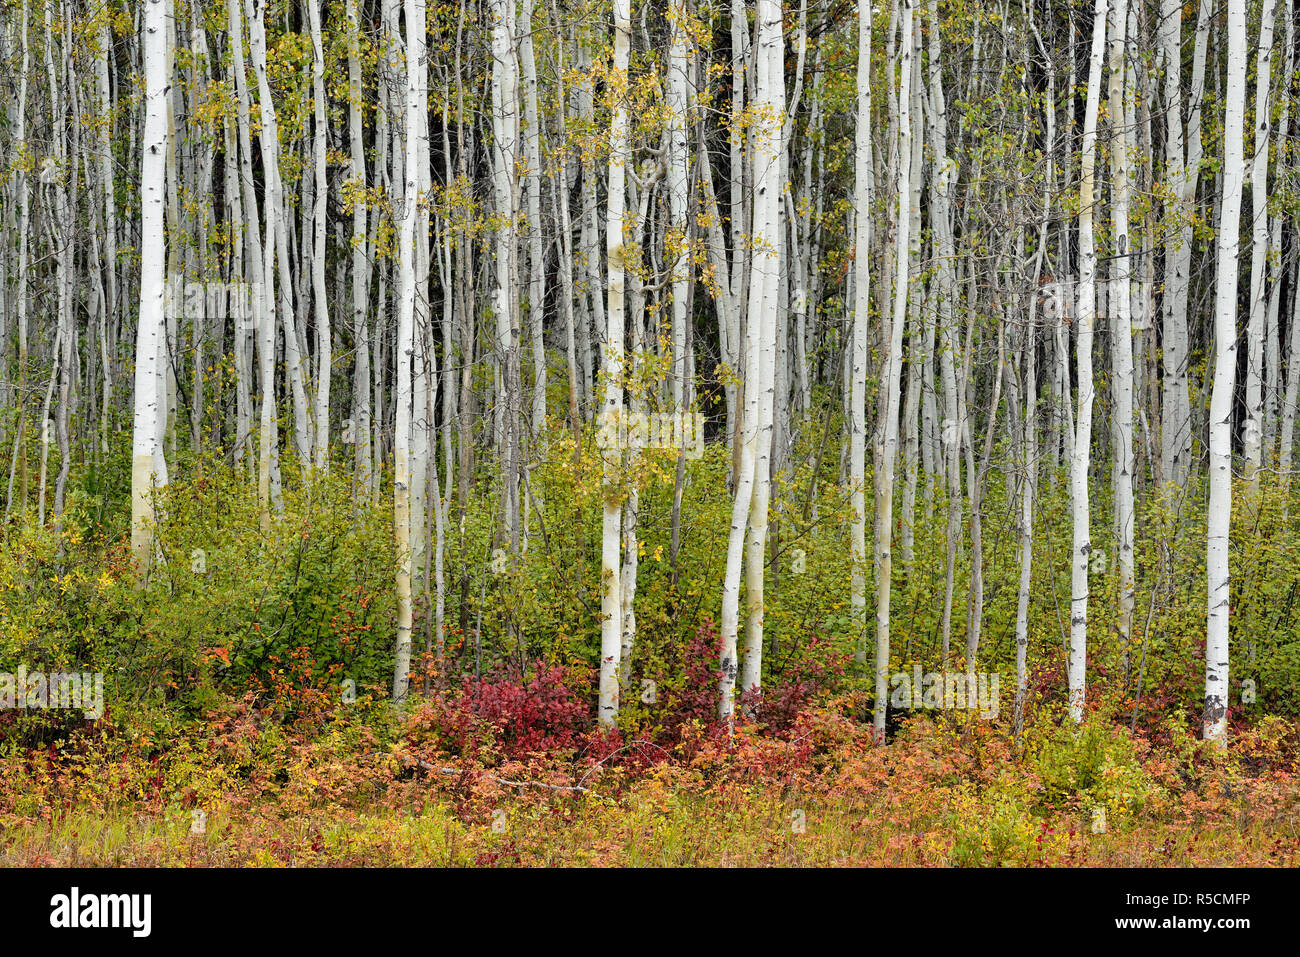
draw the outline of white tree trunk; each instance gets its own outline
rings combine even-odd
[[[101,411],[101,451],[108,452],[108,414],[112,404],[113,375],[108,342],[110,331],[116,323],[119,307],[118,274],[118,233],[112,150],[112,129],[110,123],[103,123],[98,146],[99,178],[104,214],[105,245],[104,249],[107,286],[102,317],[103,327],[101,346],[103,353],[103,395]],[[110,34],[106,15],[99,28],[99,56],[97,60],[97,79],[99,99],[105,110],[109,108],[111,101],[108,64],[110,53]],[[242,368],[237,370],[240,383],[247,388],[246,378]]]
[[[258,79],[261,126],[259,132],[264,172],[267,230],[265,279],[270,310],[274,310],[276,303],[272,290],[274,286],[274,266],[278,262],[280,273],[280,312],[283,316],[284,354],[293,402],[295,450],[304,470],[311,465],[311,436],[308,414],[308,402],[302,367],[302,357],[289,288],[293,275],[290,265],[283,186],[279,166],[280,141],[276,112],[267,71],[265,20],[265,0],[245,0],[252,7],[248,12],[251,62]]]
[[[1246,417],[1243,427],[1244,476],[1250,495],[1258,489],[1258,471],[1262,465],[1264,350],[1264,329],[1267,307],[1266,279],[1269,232],[1267,184],[1271,112],[1269,100],[1275,0],[1262,0],[1261,24],[1257,57],[1257,72],[1255,102],[1255,152],[1251,168],[1252,226],[1250,296],[1247,329],[1247,356],[1245,390]]]
[[[1280,316],[1284,275],[1286,268],[1281,252],[1284,214],[1280,212],[1271,219],[1269,250],[1278,250],[1278,255],[1273,257],[1269,267],[1273,278],[1269,291],[1265,338],[1264,453],[1266,460],[1273,455],[1279,426],[1281,378],[1281,349]],[[1290,89],[1294,83],[1295,15],[1293,0],[1285,0],[1283,20],[1286,28],[1281,88],[1282,106],[1277,129],[1277,137],[1279,145],[1287,141],[1293,96]]]
[[[929,193],[929,210],[937,267],[933,300],[937,321],[939,365],[944,401],[944,420],[939,427],[940,467],[947,481],[947,509],[944,602],[941,618],[942,658],[946,662],[951,650],[951,621],[954,596],[957,548],[961,535],[961,478],[958,464],[962,446],[961,414],[955,364],[957,348],[952,311],[956,293],[954,274],[954,247],[951,218],[951,197],[956,185],[958,166],[947,152],[947,111],[942,79],[941,29],[933,28],[929,31],[929,90],[928,118],[934,156]],[[937,0],[930,0],[929,17],[932,24],[938,23]]]
[[[1292,304],[1293,312],[1290,327],[1290,338],[1287,363],[1286,387],[1282,407],[1279,459],[1279,471],[1288,481],[1292,460],[1297,404],[1300,400],[1300,294],[1293,294]],[[1292,269],[1291,289],[1296,290],[1300,278],[1300,257]]]
[[[607,191],[606,251],[608,275],[608,303],[605,348],[603,354],[604,390],[602,426],[617,434],[623,407],[624,295],[625,274],[623,228],[626,187],[626,165],[630,158],[628,95],[627,87],[630,52],[630,0],[613,0],[614,54],[610,80],[614,102],[610,136],[610,155]],[[603,451],[602,577],[602,626],[598,716],[601,727],[614,727],[619,707],[619,674],[622,636],[620,567],[621,563],[621,449],[616,441]]]
[[[26,394],[29,340],[28,317],[28,282],[30,247],[30,190],[27,176],[16,176],[18,216],[15,304],[17,335],[17,383],[19,396]],[[15,143],[26,143],[26,118],[31,54],[28,33],[29,10],[27,0],[22,1],[19,23],[21,53],[18,100],[14,123]],[[21,451],[22,484],[20,490],[25,505],[28,485],[26,402],[20,403],[14,449],[14,471],[18,471],[18,460]],[[5,520],[9,518],[14,496],[12,492],[13,478],[11,474],[9,491],[6,497]],[[135,527],[133,494],[133,537]],[[149,555],[146,547],[142,554]],[[133,471],[133,488],[136,479]]]
[[[874,545],[877,607],[874,732],[876,741],[883,744],[888,703],[890,652],[890,630],[894,472],[899,438],[900,388],[904,325],[906,320],[909,283],[910,235],[911,218],[909,212],[912,177],[912,105],[910,93],[914,0],[901,0],[900,33],[899,47],[901,62],[897,99],[899,118],[897,152],[898,171],[895,288],[886,349],[882,364],[880,406],[883,411],[875,460],[875,538]]]
[[[849,415],[849,490],[852,513],[851,540],[851,603],[853,636],[857,660],[865,661],[867,625],[866,620],[866,591],[867,563],[865,543],[866,379],[867,372],[870,312],[870,258],[872,211],[872,193],[869,169],[871,161],[871,42],[872,22],[870,5],[859,4],[857,67],[854,206],[855,210],[853,307]]]
[[[1229,680],[1229,539],[1232,498],[1232,406],[1237,360],[1237,296],[1241,198],[1244,172],[1243,137],[1247,47],[1246,0],[1227,0],[1227,67],[1224,104],[1223,187],[1216,243],[1217,261],[1215,308],[1215,364],[1210,409],[1210,467],[1207,530],[1207,584],[1208,588],[1204,712],[1204,738],[1222,744],[1226,739]]]
[[[900,533],[900,555],[905,576],[913,564],[915,547],[915,504],[920,456],[919,418],[925,348],[922,342],[921,314],[925,305],[924,285],[919,281],[919,265],[922,256],[921,207],[924,134],[912,136],[910,168],[912,172],[908,200],[907,213],[909,220],[909,291],[906,326],[909,331],[913,361],[909,361],[906,400],[902,407],[901,432],[903,488],[899,519]],[[910,92],[912,122],[918,126],[922,123],[921,30],[917,26],[913,31]]]
[[[518,366],[518,323],[519,297],[515,289],[518,272],[517,238],[518,198],[517,166],[520,142],[516,15],[514,0],[493,0],[491,5],[492,103],[492,183],[498,226],[495,237],[495,263],[493,311],[495,318],[494,360],[496,395],[494,410],[494,432],[499,460],[503,468],[503,524],[511,535],[512,546],[517,540],[519,505],[517,497],[519,410],[512,404],[520,398],[515,373]]]
[[[1037,416],[1035,316],[1036,299],[1030,298],[1029,319],[1024,335],[1024,416],[1022,424],[1021,503],[1019,528],[1020,568],[1015,631],[1016,659],[1016,693],[1014,713],[1014,724],[1017,735],[1022,730],[1027,683],[1027,654],[1029,634],[1029,606],[1032,578],[1034,495],[1037,471]],[[1046,219],[1040,237],[1040,257],[1046,238]]]
[[[1091,553],[1088,476],[1091,441],[1092,408],[1095,395],[1092,364],[1092,354],[1096,305],[1096,278],[1097,258],[1094,235],[1095,197],[1094,188],[1097,127],[1102,66],[1105,47],[1107,0],[1096,0],[1081,153],[1079,205],[1079,256],[1080,268],[1077,315],[1077,359],[1078,405],[1071,470],[1071,497],[1073,520],[1071,623],[1068,674],[1068,705],[1071,721],[1082,722],[1086,688],[1087,623],[1089,592],[1088,578]]]
[[[324,82],[324,56],[321,32],[321,0],[307,0],[313,53],[312,76],[314,120],[313,147],[314,188],[312,281],[313,293],[312,299],[316,330],[318,368],[314,409],[315,423],[314,464],[317,469],[327,470],[329,461],[329,417],[332,356],[330,322],[325,280],[328,185],[326,166],[327,119]]]
[[[1133,84],[1126,81],[1126,33],[1128,22],[1127,0],[1116,0],[1111,22],[1108,104],[1112,135],[1110,157],[1112,200],[1112,230],[1114,247],[1109,298],[1113,356],[1112,385],[1114,408],[1112,420],[1114,508],[1118,544],[1119,612],[1117,625],[1122,655],[1126,661],[1134,612],[1134,565],[1133,416],[1134,370],[1131,310],[1131,266],[1133,259],[1129,229],[1129,159],[1130,143],[1122,104],[1133,95]]]
[[[1181,28],[1182,4],[1174,0],[1164,0],[1161,13],[1162,54],[1165,62],[1166,162],[1170,184],[1176,195],[1173,206],[1181,224],[1166,239],[1162,305],[1163,321],[1162,349],[1164,373],[1161,450],[1162,481],[1185,485],[1191,464],[1191,413],[1188,386],[1188,347],[1187,308],[1193,233],[1192,218],[1201,157],[1200,119],[1206,49],[1208,41],[1211,0],[1201,0],[1198,8],[1185,154],[1183,141],[1181,69]]]
[[[165,344],[164,289],[164,268],[166,249],[164,222],[167,75],[165,70],[168,38],[166,0],[147,0],[143,15],[143,51],[145,82],[144,129],[141,145],[141,295],[135,359],[135,388],[133,437],[132,506],[132,553],[139,575],[147,577],[153,553],[154,489],[167,484],[167,470],[162,446],[160,372]]]
[[[578,347],[584,390],[582,398],[585,409],[605,400],[596,396],[594,363],[598,358],[603,368],[603,355],[592,359],[592,328],[603,336],[606,330],[605,301],[601,293],[604,278],[601,267],[600,237],[596,165],[590,151],[582,151],[581,182],[581,242],[586,290],[583,300],[590,315],[581,324],[578,336]],[[578,44],[578,70],[583,78],[577,89],[578,120],[588,129],[594,122],[593,78],[590,57],[584,38],[580,38]]]
[[[672,370],[670,381],[673,413],[681,412],[685,388],[686,358],[685,354],[687,311],[690,277],[690,256],[686,246],[689,235],[687,219],[687,185],[689,169],[686,118],[690,95],[691,47],[686,20],[687,12],[685,0],[673,0],[671,11],[671,35],[668,64],[668,87],[665,98],[668,115],[667,184],[669,208],[669,233],[673,247],[665,251],[672,266],[671,315],[670,335],[672,354]]]
[[[532,351],[534,381],[531,417],[533,441],[540,442],[545,425],[547,372],[543,333],[543,314],[546,295],[546,275],[541,216],[541,129],[538,110],[537,81],[533,39],[532,14],[535,0],[521,0],[518,29],[524,105],[523,142],[526,171],[529,265],[529,329]]]
[[[243,317],[245,323],[251,323],[256,338],[259,368],[258,372],[262,399],[259,422],[258,490],[261,526],[265,531],[270,525],[272,459],[276,443],[275,433],[274,366],[275,314],[268,287],[270,277],[264,274],[269,251],[263,249],[259,209],[253,177],[249,92],[246,78],[243,41],[243,17],[239,0],[227,0],[228,23],[236,94],[239,172],[245,218],[243,230],[248,249],[247,264],[253,287],[251,299],[252,316]],[[273,245],[273,231],[267,230],[267,247]]]
[[[353,206],[353,228],[351,244],[351,282],[352,316],[355,352],[353,388],[354,460],[355,470],[354,489],[363,502],[368,496],[371,478],[370,339],[367,319],[369,310],[370,264],[367,248],[367,207],[363,192],[367,184],[362,107],[362,73],[360,59],[360,27],[358,19],[358,0],[347,0],[345,9],[348,26],[349,137],[352,189],[356,191]]]
[[[763,642],[765,555],[771,487],[771,464],[775,415],[779,293],[782,272],[781,211],[785,188],[778,159],[784,149],[781,121],[785,113],[782,13],[779,0],[758,0],[759,37],[756,56],[756,98],[758,110],[766,118],[754,135],[754,215],[755,237],[751,279],[758,287],[751,290],[748,323],[757,330],[758,379],[745,382],[745,392],[758,391],[758,414],[752,501],[749,507],[745,562],[746,594],[746,638],[742,690],[754,697],[760,692]]]
[[[425,5],[423,0],[404,0],[406,31],[406,135],[398,260],[397,335],[395,346],[396,372],[394,442],[394,525],[399,565],[397,575],[397,628],[393,694],[395,704],[404,701],[408,692],[411,657],[412,599],[411,501],[412,361],[415,342],[414,332],[416,287],[415,262],[419,202],[419,135],[425,83]]]

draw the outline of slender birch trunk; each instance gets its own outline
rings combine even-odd
[[[349,133],[351,188],[355,191],[353,205],[353,229],[351,243],[351,297],[355,355],[354,364],[352,413],[354,432],[354,489],[360,500],[366,500],[371,482],[371,411],[369,398],[371,373],[370,362],[371,347],[368,320],[371,271],[367,248],[368,210],[364,196],[367,182],[362,109],[362,70],[360,60],[361,38],[357,0],[347,0],[345,9],[348,49]]]
[[[751,278],[761,281],[761,290],[751,289],[749,323],[758,328],[758,413],[754,487],[749,509],[745,560],[746,602],[745,656],[741,690],[755,699],[761,690],[764,613],[764,582],[775,421],[779,294],[782,272],[781,211],[784,189],[779,158],[784,150],[782,127],[785,105],[782,15],[780,0],[759,0],[756,11],[759,22],[759,39],[756,52],[756,102],[765,120],[754,136],[754,210],[755,240]],[[754,387],[747,383],[746,392]]]
[[[243,14],[240,9],[240,0],[228,0],[228,23],[236,92],[239,166],[245,214],[244,232],[249,254],[247,258],[253,286],[251,315],[245,317],[246,322],[251,321],[256,332],[261,398],[259,423],[258,491],[261,525],[264,531],[270,527],[272,463],[277,444],[275,433],[274,357],[276,317],[272,292],[273,276],[268,274],[266,268],[274,241],[273,230],[267,229],[265,251],[263,247],[259,208],[254,185],[250,132],[250,97],[246,78],[243,41]]]
[[[1273,277],[1269,292],[1265,332],[1266,370],[1264,405],[1264,442],[1266,462],[1272,459],[1280,425],[1282,388],[1280,312],[1286,264],[1281,254],[1284,214],[1280,212],[1271,219],[1269,249],[1277,251],[1278,255],[1270,258],[1270,271]],[[1282,101],[1281,113],[1277,127],[1277,139],[1279,144],[1287,141],[1294,95],[1292,89],[1295,83],[1295,13],[1293,0],[1285,0],[1283,19],[1285,26],[1285,33],[1282,81],[1279,91]],[[1285,469],[1280,469],[1280,474],[1285,475]]]
[[[1014,712],[1014,728],[1018,736],[1023,729],[1025,703],[1027,688],[1027,657],[1029,634],[1029,607],[1032,579],[1034,495],[1037,478],[1037,405],[1035,317],[1036,298],[1031,296],[1023,349],[1024,415],[1022,426],[1021,496],[1019,522],[1020,568],[1015,631],[1016,663],[1016,692]],[[1040,238],[1040,259],[1046,232],[1046,219]]]
[[[27,400],[27,381],[29,350],[28,307],[29,303],[30,211],[29,174],[25,170],[17,176],[18,241],[15,299],[15,322],[17,329],[17,377],[19,408],[15,446],[15,472],[20,474],[20,496],[24,507],[28,498]],[[23,0],[19,20],[21,56],[17,109],[14,121],[14,136],[18,154],[17,158],[25,167],[28,162],[30,146],[27,141],[26,118],[31,57],[28,31],[29,9],[27,0]],[[7,494],[6,520],[13,501],[13,494]],[[133,495],[133,537],[135,526],[135,500]],[[133,494],[135,489],[136,476],[133,470]]]
[[[516,171],[520,138],[518,92],[518,69],[515,47],[517,37],[514,0],[492,0],[492,178],[494,202],[499,224],[495,238],[495,282],[493,308],[495,319],[495,384],[494,430],[498,455],[503,467],[502,498],[502,527],[510,535],[513,562],[518,559],[519,483],[519,417],[514,403],[520,398],[516,374],[518,363],[519,298],[515,291],[518,271],[517,252],[518,187]]]
[[[613,0],[613,62],[609,80],[613,113],[611,121],[607,201],[606,245],[608,302],[605,349],[602,358],[604,385],[602,428],[619,435],[623,414],[623,384],[625,249],[623,236],[626,188],[626,166],[630,159],[628,84],[631,20],[631,0]],[[603,456],[602,575],[602,621],[598,719],[603,728],[614,727],[619,709],[619,682],[622,635],[621,572],[622,450],[616,438],[606,443]]]
[[[1126,664],[1134,610],[1134,492],[1133,409],[1134,371],[1131,306],[1131,275],[1132,251],[1129,230],[1129,158],[1130,144],[1122,104],[1133,95],[1132,83],[1126,81],[1126,33],[1128,22],[1127,0],[1116,0],[1112,16],[1108,100],[1112,134],[1110,155],[1113,251],[1109,300],[1113,355],[1112,388],[1114,407],[1112,419],[1114,508],[1118,545],[1119,612],[1117,626],[1122,658]]]
[[[866,658],[866,517],[865,513],[866,453],[866,381],[868,357],[871,282],[870,267],[872,196],[869,168],[871,160],[871,6],[860,4],[858,30],[854,197],[855,217],[853,314],[850,377],[850,454],[850,506],[852,510],[851,543],[852,576],[850,596],[856,657],[862,663]]]
[[[1165,66],[1166,164],[1170,183],[1175,195],[1174,209],[1179,224],[1166,241],[1162,304],[1163,322],[1162,348],[1164,372],[1161,460],[1162,480],[1185,485],[1191,465],[1191,411],[1188,387],[1188,345],[1187,308],[1193,233],[1192,220],[1202,150],[1200,123],[1204,70],[1212,0],[1199,0],[1189,99],[1185,158],[1182,115],[1181,46],[1182,4],[1174,0],[1164,0],[1162,7],[1162,54]]]
[[[1279,459],[1279,471],[1286,479],[1288,491],[1291,486],[1290,471],[1292,460],[1297,404],[1300,400],[1300,294],[1293,294],[1292,301],[1293,312],[1290,324],[1290,336],[1287,365],[1286,385],[1282,408]],[[1300,282],[1300,258],[1297,258],[1291,273],[1291,290],[1297,290]]]
[[[1254,157],[1251,168],[1252,225],[1250,291],[1247,331],[1247,356],[1245,390],[1246,418],[1243,428],[1243,470],[1248,496],[1253,497],[1258,490],[1258,472],[1262,464],[1264,358],[1264,330],[1267,307],[1266,283],[1269,230],[1267,183],[1271,117],[1270,90],[1275,0],[1262,0],[1261,23],[1256,65]]]
[[[685,393],[687,303],[690,279],[689,251],[686,247],[688,235],[687,212],[687,185],[689,166],[686,129],[686,116],[690,94],[690,44],[685,0],[673,0],[670,15],[671,36],[668,63],[668,89],[664,100],[669,114],[667,140],[667,184],[669,208],[669,248],[665,249],[665,257],[671,264],[671,313],[670,336],[672,363],[670,386],[673,413],[683,412],[682,404]]]
[[[103,392],[101,411],[101,451],[108,452],[108,416],[112,403],[113,370],[108,340],[110,331],[115,325],[119,307],[119,298],[117,264],[118,256],[118,230],[111,140],[112,128],[109,122],[102,125],[98,147],[99,182],[104,215],[104,251],[107,285],[102,316]],[[109,80],[110,35],[106,17],[101,20],[98,34],[99,54],[97,61],[97,84],[100,104],[110,118],[112,104]]]
[[[398,257],[397,334],[395,346],[396,373],[394,427],[394,526],[398,559],[396,656],[393,685],[393,702],[399,704],[407,697],[411,661],[412,599],[411,494],[412,362],[415,347],[416,253],[416,232],[419,221],[419,135],[425,71],[425,5],[423,0],[403,0],[406,30],[405,120],[407,129]]]
[[[1240,216],[1244,168],[1243,145],[1244,110],[1247,62],[1246,0],[1227,0],[1227,69],[1224,103],[1224,132],[1221,205],[1216,243],[1217,265],[1215,293],[1215,358],[1210,417],[1210,466],[1207,529],[1207,582],[1208,586],[1204,710],[1204,739],[1222,745],[1226,743],[1229,678],[1229,618],[1230,612],[1229,539],[1232,498],[1232,405],[1237,363],[1237,301]]]
[[[914,0],[901,0],[899,46],[901,65],[897,96],[898,122],[897,160],[898,164],[895,288],[886,348],[882,363],[880,407],[882,411],[875,456],[875,506],[876,635],[874,736],[878,744],[884,743],[888,696],[890,656],[890,630],[894,472],[899,438],[900,388],[904,324],[906,320],[909,283],[910,235],[909,210],[912,175],[912,104],[910,95]]]
[[[142,581],[147,577],[153,556],[154,490],[167,484],[167,470],[161,441],[159,375],[164,345],[164,266],[166,243],[163,225],[164,214],[167,80],[165,69],[167,50],[166,0],[148,0],[144,9],[142,46],[145,78],[145,113],[141,168],[141,295],[135,359],[135,403],[133,433],[132,512],[132,557]]]
[[[279,311],[283,317],[284,353],[293,406],[295,449],[300,463],[305,470],[311,463],[311,435],[308,423],[308,403],[302,367],[302,355],[290,292],[293,273],[290,264],[284,193],[279,166],[280,148],[278,123],[267,70],[266,30],[265,25],[266,0],[245,0],[248,13],[251,63],[258,78],[259,101],[261,121],[259,136],[263,161],[267,228],[265,280],[271,309],[275,309],[275,300],[271,293],[276,263],[279,268]]]
[[[542,201],[541,134],[537,90],[538,84],[534,50],[532,17],[534,0],[522,0],[519,12],[519,54],[524,105],[523,142],[526,175],[529,264],[529,334],[532,350],[533,372],[533,392],[531,414],[533,442],[540,442],[545,427],[547,374],[543,328],[544,306],[546,295],[546,267],[541,216]]]
[[[314,205],[313,218],[312,300],[317,342],[317,387],[314,406],[315,429],[314,450],[314,467],[325,472],[329,466],[329,421],[332,356],[331,331],[325,278],[328,189],[326,160],[327,119],[324,80],[324,55],[321,31],[321,0],[307,0],[313,56],[312,60]]]
[[[1073,518],[1071,617],[1068,676],[1069,692],[1068,703],[1070,719],[1076,723],[1082,723],[1086,692],[1087,626],[1091,551],[1088,476],[1091,445],[1092,408],[1095,395],[1092,358],[1096,304],[1096,279],[1097,257],[1094,238],[1096,141],[1101,79],[1107,24],[1107,0],[1096,0],[1090,58],[1080,166],[1079,207],[1079,266],[1077,358],[1078,405],[1071,470],[1071,499]]]

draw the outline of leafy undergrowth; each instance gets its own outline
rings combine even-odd
[[[380,700],[285,716],[251,697],[226,704],[185,729],[114,725],[111,714],[92,726],[59,730],[54,743],[20,745],[12,735],[0,756],[0,865],[34,865],[508,865],[1300,866],[1300,726],[1276,718],[1238,729],[1226,754],[1194,739],[1183,716],[1171,717],[1157,733],[1135,735],[1095,713],[1077,730],[1040,713],[1017,744],[1006,726],[971,716],[917,717],[903,723],[885,748],[873,746],[860,693],[809,699],[787,722],[739,724],[733,737],[698,715],[650,728],[601,733],[565,671],[540,666],[526,682],[500,675],[424,696],[400,715]]]

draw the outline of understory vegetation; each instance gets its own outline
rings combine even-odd
[[[1279,507],[1233,543],[1234,618],[1249,638],[1236,645],[1230,750],[1198,740],[1204,596],[1185,583],[1203,580],[1202,504],[1189,494],[1142,511],[1136,631],[1127,647],[1096,630],[1088,716],[1079,728],[1065,720],[1063,668],[1069,535],[1064,482],[1044,486],[1031,606],[1031,669],[1023,733],[1014,733],[1014,612],[1015,536],[989,533],[983,668],[1000,673],[997,711],[892,710],[887,748],[872,745],[872,662],[857,663],[845,595],[850,568],[834,466],[789,482],[798,499],[780,505],[766,615],[771,643],[762,699],[745,701],[733,737],[717,717],[718,637],[705,596],[717,593],[725,513],[725,448],[713,447],[688,469],[685,527],[674,570],[667,556],[671,484],[644,477],[637,645],[616,730],[600,730],[594,714],[599,622],[582,587],[599,555],[596,452],[556,435],[551,458],[533,473],[535,491],[561,519],[530,543],[516,579],[493,574],[490,550],[494,504],[488,479],[449,541],[448,566],[471,568],[470,581],[448,583],[467,603],[450,611],[446,654],[417,659],[409,701],[398,710],[390,702],[393,603],[390,511],[357,507],[344,472],[286,494],[283,517],[264,533],[248,483],[217,460],[197,461],[159,497],[157,537],[165,562],[145,588],[136,585],[113,491],[74,484],[60,531],[12,521],[0,550],[0,669],[103,671],[104,715],[91,723],[76,711],[0,711],[0,860],[10,864],[917,864],[1300,864],[1297,673],[1300,510]],[[913,562],[895,564],[897,609],[891,672],[936,669],[943,582],[940,518],[917,526]],[[989,478],[989,526],[1003,508],[1003,480]],[[428,607],[418,606],[417,635],[427,635]],[[962,643],[963,615],[954,614],[954,646]]]

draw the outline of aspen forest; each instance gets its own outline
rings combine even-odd
[[[0,0],[0,864],[14,866],[738,866],[1295,867],[1300,865],[1300,46],[1293,0]]]

